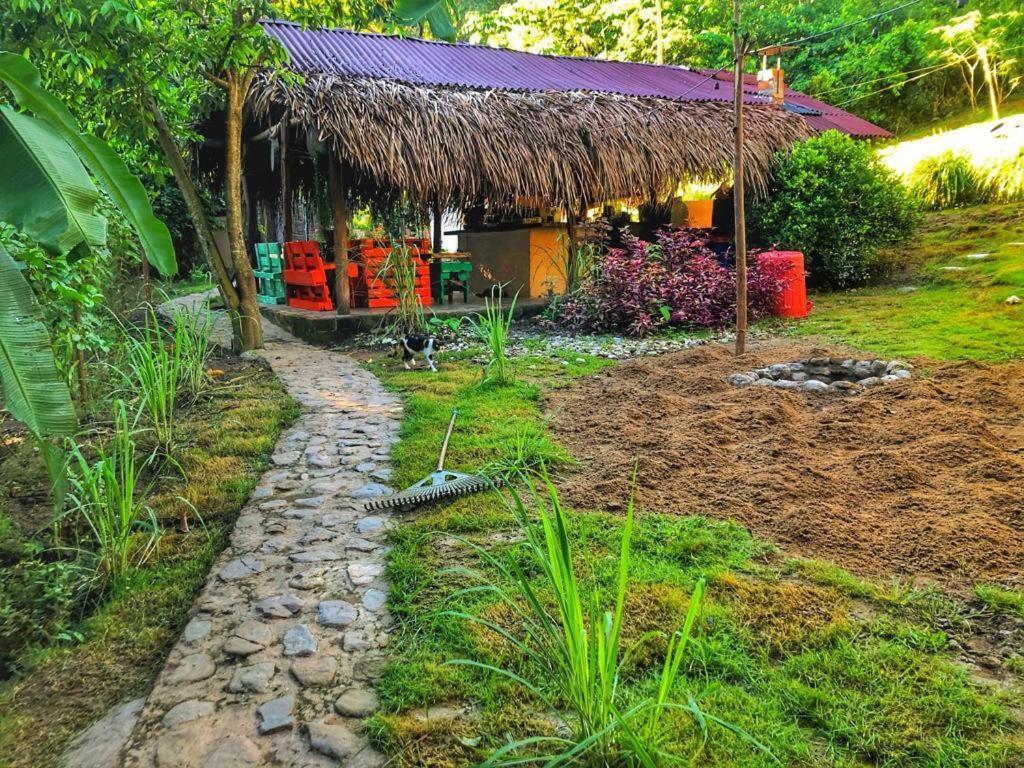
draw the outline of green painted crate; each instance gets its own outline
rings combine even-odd
[[[263,304],[283,304],[286,300],[286,294],[284,282],[280,274],[276,274],[260,271],[253,271],[257,281],[257,297],[259,302]]]
[[[275,242],[255,243],[256,267],[257,271],[274,275],[280,275],[283,271],[283,261],[280,244]]]

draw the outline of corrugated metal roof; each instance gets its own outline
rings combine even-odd
[[[679,100],[727,101],[732,99],[732,75],[674,66],[543,55],[486,46],[356,32],[343,29],[309,29],[290,22],[269,20],[262,22],[266,32],[279,41],[290,55],[292,69],[301,73],[327,73],[352,76],[391,79],[414,84],[522,91],[591,91]],[[885,130],[851,114],[787,88],[785,101],[820,114],[804,116],[816,130],[834,128],[858,137],[882,137],[891,135]],[[744,77],[745,102],[764,103],[757,93],[755,77]]]

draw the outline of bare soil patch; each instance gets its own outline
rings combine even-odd
[[[625,509],[634,457],[639,459],[638,504],[662,513],[734,519],[793,554],[830,560],[863,575],[912,577],[953,585],[954,581],[1017,581],[1024,575],[1024,363],[933,363],[917,359],[914,378],[850,395],[733,387],[724,380],[730,373],[817,355],[856,355],[850,350],[771,340],[757,345],[741,359],[720,345],[623,363],[566,390],[550,403],[554,431],[581,462],[562,484],[569,501],[579,507]]]

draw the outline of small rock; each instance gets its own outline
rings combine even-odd
[[[362,500],[374,498],[391,494],[394,491],[389,487],[379,483],[367,483],[355,490],[351,495],[353,499]]]
[[[307,724],[306,728],[310,739],[310,746],[315,750],[335,760],[343,760],[350,756],[358,749],[359,743],[356,736],[343,724],[337,723],[312,722]]]
[[[187,624],[183,632],[183,639],[186,644],[193,644],[208,636],[212,627],[212,621],[204,619],[193,618]]]
[[[374,647],[373,636],[363,631],[349,631],[344,634],[342,646],[346,652],[359,652],[367,650]]]
[[[323,496],[315,496],[317,497],[300,498],[295,500],[294,502],[297,506],[315,509],[321,508],[324,504],[325,500]]]
[[[373,582],[383,571],[383,565],[375,563],[352,563],[347,568],[348,574],[350,579],[355,586],[367,585]]]
[[[340,560],[344,557],[336,551],[324,549],[312,549],[290,554],[289,558],[292,562],[299,563],[310,563],[332,561]]]
[[[273,634],[269,626],[261,622],[255,621],[246,621],[239,625],[234,631],[231,638],[224,645],[224,652],[238,656],[249,656],[263,649],[271,643]]]
[[[310,544],[325,541],[329,541],[337,537],[337,533],[326,528],[317,526],[306,532],[301,538],[299,543],[304,546]]]
[[[363,462],[356,465],[355,470],[361,473],[368,473],[373,471],[377,466],[375,462]]]
[[[346,543],[346,549],[351,549],[364,552],[369,552],[378,548],[380,544],[361,538],[356,537],[349,539]]]
[[[378,697],[373,691],[363,688],[348,688],[335,702],[335,708],[338,713],[347,717],[362,718],[373,714],[379,707]]]
[[[742,373],[735,373],[728,376],[726,380],[730,385],[738,387],[744,387],[749,386],[754,383],[754,379]]]
[[[912,372],[908,370],[904,369],[898,369],[892,373],[897,379],[902,380],[908,379],[912,377]]]
[[[298,461],[300,454],[298,451],[284,451],[286,452],[276,453],[271,456],[271,461],[277,466],[286,466],[294,464]]]
[[[299,658],[291,663],[291,672],[298,682],[305,687],[322,687],[331,685],[335,677],[338,664],[336,658],[329,656],[310,656],[312,657]]]
[[[201,681],[210,677],[216,672],[216,667],[211,657],[205,653],[197,653],[185,656],[176,668],[167,676],[167,682],[173,685]]]
[[[264,541],[260,547],[260,551],[264,553],[273,553],[289,548],[289,543],[286,537],[282,536],[275,536]]]
[[[868,388],[876,386],[882,383],[880,378],[876,376],[870,376],[862,379],[860,383],[863,387]]]
[[[169,728],[211,715],[216,707],[213,702],[190,699],[176,705],[165,714],[162,720],[165,727]]]
[[[259,733],[265,735],[293,728],[294,724],[291,713],[294,706],[294,696],[288,695],[267,702],[258,708],[257,713],[259,717]]]
[[[312,634],[307,625],[302,624],[291,628],[284,634],[283,641],[284,648],[283,653],[286,656],[309,656],[316,652],[317,644],[316,638]]]
[[[897,376],[892,374],[888,374],[881,376],[881,382],[886,383],[893,383],[898,381],[901,379]]]
[[[231,680],[228,685],[228,690],[233,693],[252,692],[262,692],[267,688],[276,671],[276,666],[274,662],[263,662],[254,665],[241,667],[236,669]]]
[[[386,593],[381,590],[373,588],[367,590],[363,596],[362,601],[363,606],[369,611],[376,612],[383,608],[386,602]]]
[[[218,738],[212,747],[203,757],[199,764],[204,768],[243,768],[247,766],[255,766],[264,765],[263,755],[255,744],[247,738],[239,734],[228,734],[222,738]]]
[[[309,590],[318,589],[324,586],[325,581],[323,575],[317,572],[297,574],[288,580],[288,586],[300,590]]]
[[[318,512],[317,510],[309,508],[291,508],[282,513],[283,517],[293,519],[309,519],[317,516]]]
[[[1011,295],[1005,299],[1003,303],[1009,305],[1017,305],[1021,303],[1021,298],[1015,295]]]
[[[800,383],[800,387],[805,391],[810,392],[820,392],[828,390],[829,386],[817,380],[810,380]]]
[[[339,600],[320,601],[318,608],[318,620],[321,625],[333,627],[344,627],[354,622],[359,615],[356,609],[350,602]]]
[[[289,593],[281,594],[266,598],[258,603],[256,607],[260,614],[267,618],[289,618],[300,612],[302,608],[302,604],[297,597]]]
[[[356,532],[363,535],[371,535],[379,531],[384,524],[384,520],[379,517],[371,516],[361,519],[356,525]]]
[[[218,577],[224,582],[228,582],[245,578],[253,575],[262,572],[263,568],[262,564],[251,555],[243,555],[243,556],[226,564],[218,573]]]

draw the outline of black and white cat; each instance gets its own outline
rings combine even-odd
[[[403,352],[403,362],[406,369],[410,369],[415,363],[415,354],[421,354],[428,364],[431,371],[438,372],[433,360],[433,355],[441,347],[435,336],[413,335],[407,335],[401,339],[401,345]]]

